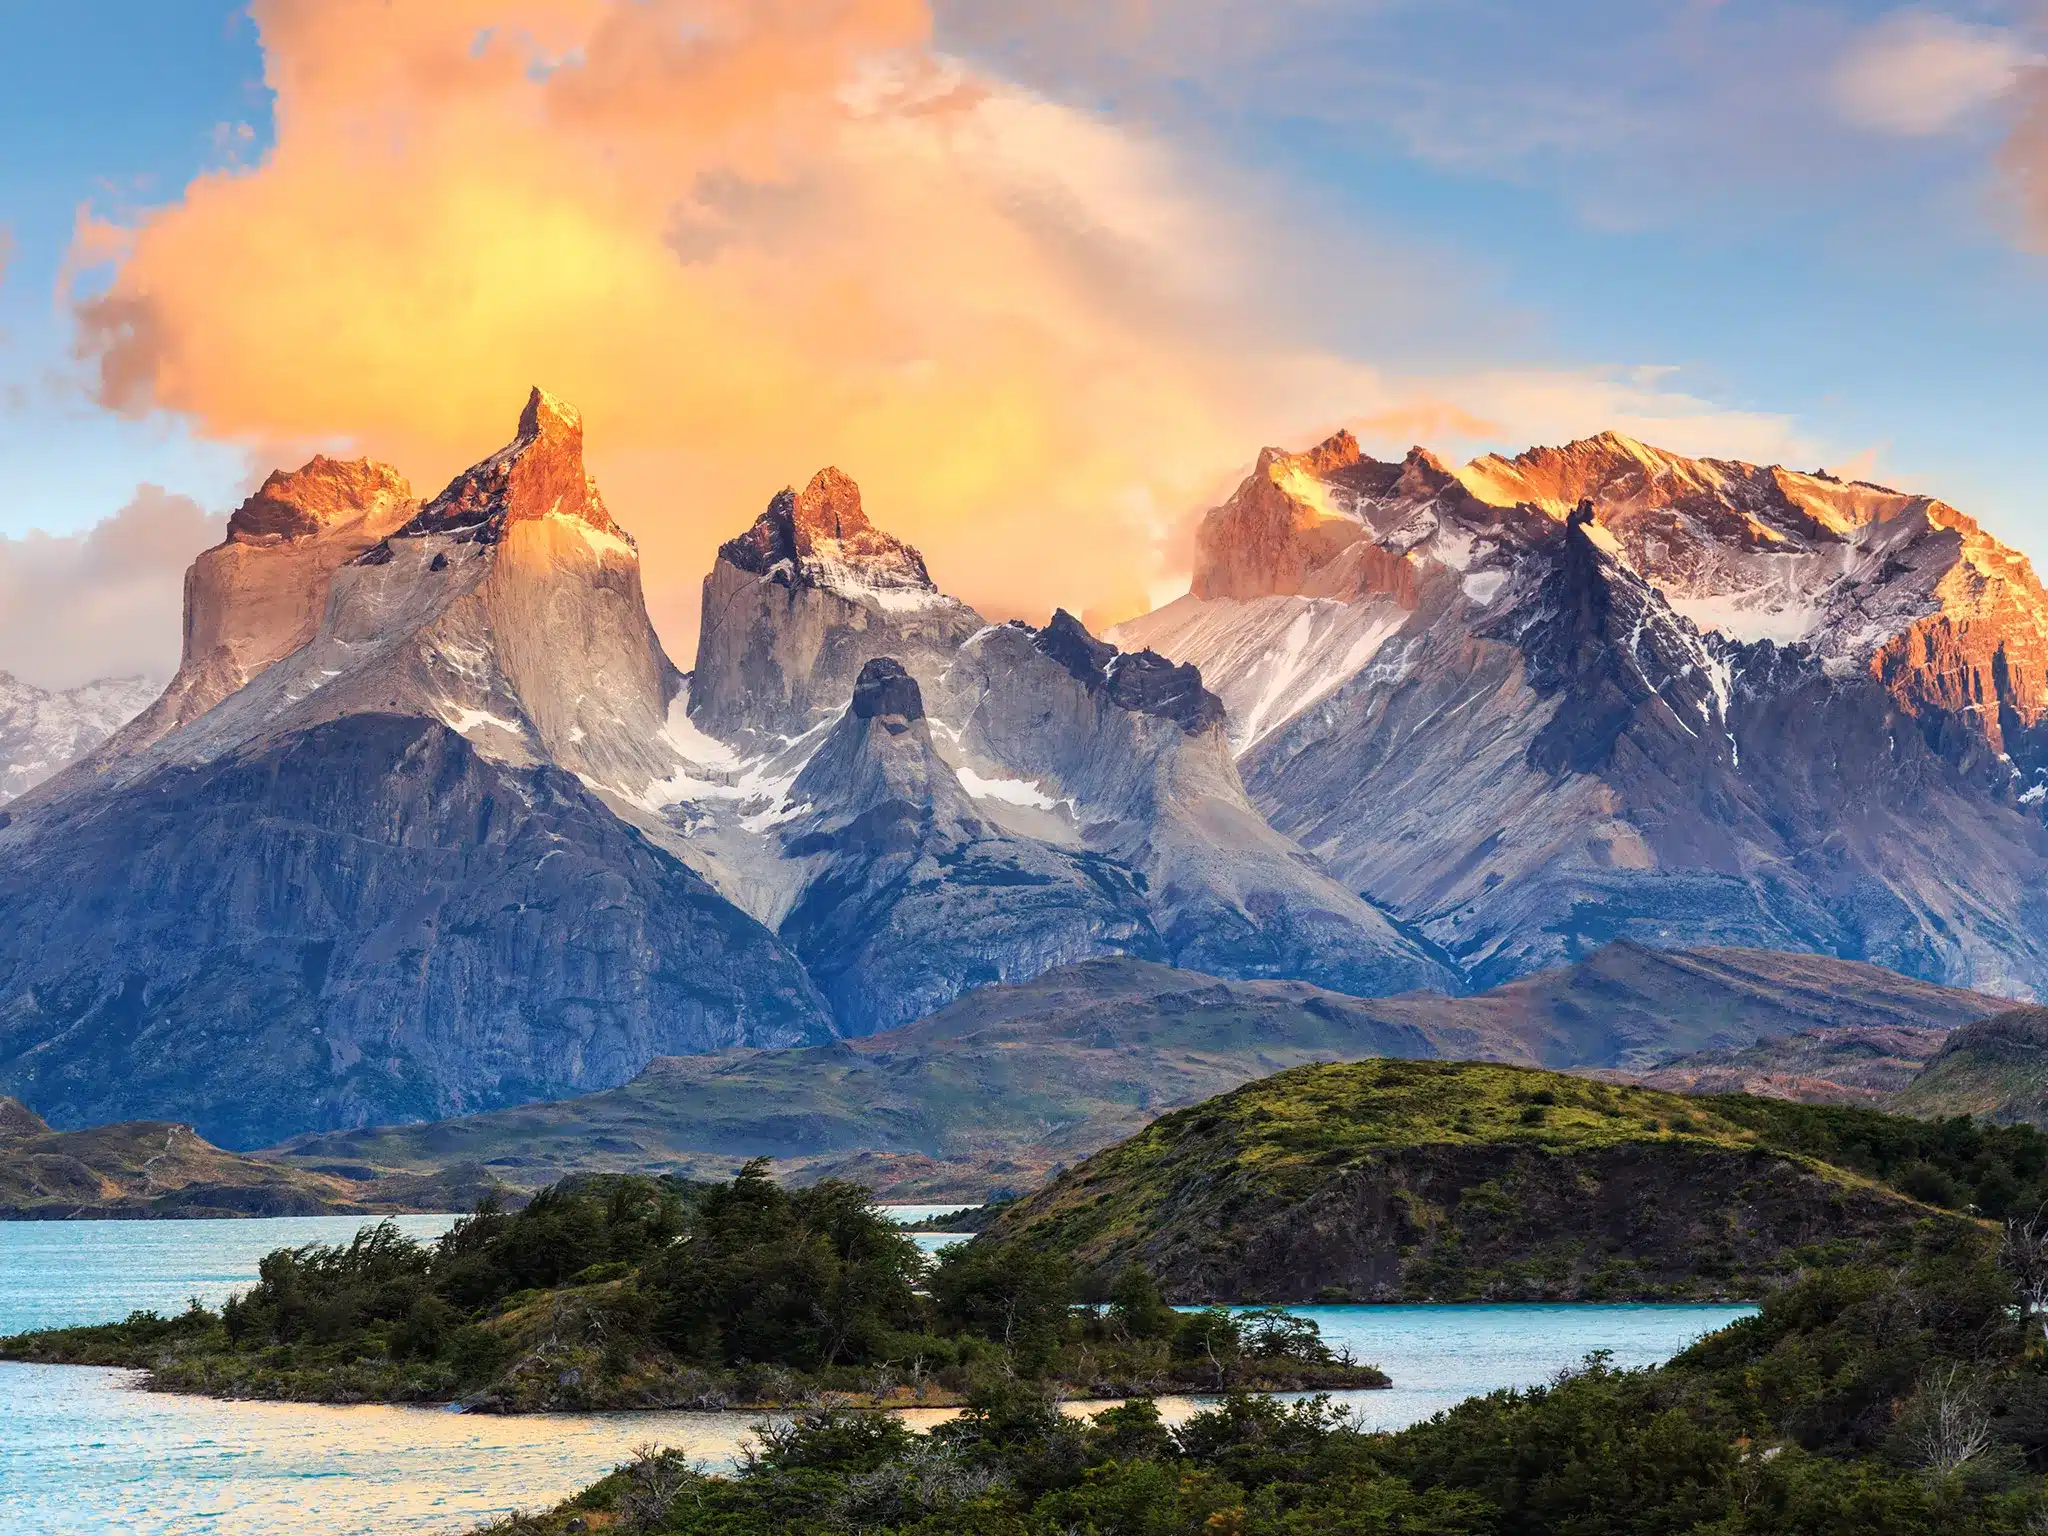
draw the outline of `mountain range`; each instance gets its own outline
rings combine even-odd
[[[157,698],[159,686],[142,677],[100,679],[70,689],[54,690],[40,688],[0,671],[0,806],[12,801],[97,747]]]
[[[1371,460],[1344,433],[1301,455],[1268,450],[1236,494],[1203,521],[1192,593],[1110,635],[1195,665],[1226,703],[1241,773],[1257,806],[1343,879],[1486,985],[1623,935],[1656,945],[1715,943],[1830,953],[1977,990],[2032,996],[2048,974],[2048,733],[2048,601],[2028,562],[1943,502],[1816,474],[1675,456],[1614,434],[1451,470],[1418,448],[1399,464]]]
[[[0,1086],[63,1127],[140,1118],[183,1120],[227,1148],[614,1089],[660,1058],[855,1040],[927,1020],[969,993],[1108,958],[1364,997],[1460,995],[1577,962],[1601,948],[1818,952],[1947,987],[2031,996],[2048,973],[2048,601],[2026,561],[1941,502],[1823,476],[1669,455],[1614,435],[1450,470],[1421,450],[1381,464],[1344,433],[1300,455],[1273,450],[1202,527],[1191,595],[1099,637],[1061,610],[1042,625],[992,621],[940,589],[918,551],[873,523],[855,482],[834,468],[779,494],[716,555],[691,671],[673,665],[645,615],[637,548],[586,472],[575,410],[534,389],[509,442],[425,501],[389,466],[321,457],[265,481],[188,573],[184,656],[160,698],[0,812]],[[1548,1065],[1626,1064],[1724,1040],[1682,1022],[1627,1044],[1607,1020]]]

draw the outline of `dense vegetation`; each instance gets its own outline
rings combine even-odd
[[[1742,1095],[1721,1095],[1698,1100],[1722,1119],[1757,1131],[1769,1144],[1878,1179],[1928,1204],[2002,1220],[2014,1215],[2030,1216],[2048,1205],[2048,1137],[2032,1125],[1989,1125],[1961,1115],[1937,1119],[1919,1119],[1857,1107],[1809,1105]]]
[[[119,1324],[42,1332],[0,1342],[6,1358],[146,1367],[158,1389],[317,1401],[465,1401],[504,1409],[797,1403],[827,1392],[857,1402],[956,1403],[987,1379],[1025,1377],[1091,1392],[1385,1384],[1378,1371],[1333,1357],[1312,1330],[1273,1316],[1172,1312],[1141,1273],[1126,1277],[1111,1306],[1075,1311],[1073,1275],[1063,1261],[1024,1250],[956,1247],[930,1266],[914,1242],[871,1205],[866,1191],[837,1181],[784,1191],[755,1163],[726,1185],[695,1185],[618,1175],[563,1182],[514,1213],[487,1203],[433,1245],[411,1241],[389,1224],[366,1228],[349,1244],[279,1250],[262,1259],[257,1285],[216,1312],[197,1306],[172,1319],[140,1313]]]
[[[1409,1301],[1752,1298],[1791,1281],[1806,1267],[1910,1238],[1916,1223],[1960,1221],[1962,1186],[2022,1190],[2039,1177],[2038,1138],[1953,1126],[1931,1128],[1862,1110],[1823,1110],[1738,1097],[1703,1099],[1497,1064],[1380,1060],[1297,1067],[1157,1121],[1138,1135],[1087,1160],[1002,1213],[990,1237],[1071,1257],[1092,1293],[1134,1262],[1156,1277],[1172,1299]]]
[[[1138,1399],[1084,1421],[1067,1415],[1031,1383],[988,1382],[959,1419],[922,1436],[885,1417],[817,1411],[758,1429],[759,1444],[729,1476],[708,1476],[673,1455],[650,1452],[552,1513],[502,1523],[498,1536],[543,1536],[584,1528],[715,1536],[1236,1536],[2023,1536],[2048,1528],[2048,1366],[2024,1277],[2040,1245],[2001,1263],[1987,1235],[1957,1227],[1926,1231],[1901,1265],[1853,1265],[1817,1272],[1766,1299],[1758,1316],[1710,1337],[1660,1370],[1616,1372],[1597,1356],[1544,1388],[1479,1397],[1398,1435],[1365,1434],[1321,1398],[1291,1404],[1236,1393],[1170,1429],[1151,1400]]]

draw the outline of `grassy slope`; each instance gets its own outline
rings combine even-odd
[[[1007,1210],[991,1234],[1066,1253],[1100,1282],[1133,1260],[1153,1271],[1174,1300],[1227,1294],[1251,1300],[1399,1300],[1667,1298],[1755,1295],[1795,1270],[1808,1244],[1867,1241],[1938,1216],[1898,1193],[1794,1150],[1767,1100],[1703,1101],[1652,1090],[1491,1064],[1382,1061],[1295,1069],[1162,1119]]]
[[[54,1132],[16,1100],[0,1098],[0,1219],[144,1216],[212,1216],[354,1214],[470,1208],[489,1183],[480,1170],[362,1182],[270,1163],[214,1147],[186,1126],[148,1120],[71,1132]]]
[[[1026,985],[983,989],[918,1024],[867,1039],[798,1051],[739,1051],[656,1061],[631,1084],[607,1092],[444,1122],[302,1137],[269,1154],[308,1168],[369,1165],[421,1172],[457,1160],[480,1161],[516,1184],[539,1185],[573,1167],[723,1175],[748,1155],[777,1157],[787,1177],[832,1173],[861,1180],[889,1197],[982,1198],[993,1188],[1032,1188],[1053,1168],[1128,1136],[1158,1114],[1296,1064],[1386,1055],[1489,1059],[1548,1065],[1610,1064],[1697,1046],[1736,1044],[1825,1023],[1947,1028],[1995,1007],[1985,999],[1848,962],[1738,950],[1662,953],[1617,943],[1571,969],[1540,974],[1477,997],[1350,998],[1294,982],[1228,982],[1132,960],[1070,966]]]
[[[2048,1008],[2025,1007],[2013,1009],[1956,1032],[1915,1080],[1892,1100],[1892,1108],[1915,1115],[1973,1115],[2004,1124],[2027,1123],[2048,1127]]]

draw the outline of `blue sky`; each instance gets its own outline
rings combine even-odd
[[[1740,453],[1759,437],[1957,503],[2021,547],[2048,555],[2048,506],[2037,471],[2048,338],[2048,231],[2019,190],[2029,150],[2013,137],[2030,103],[2043,107],[2048,15],[2024,0],[1766,5],[1749,0],[1564,0],[1540,8],[1478,0],[1089,0],[1033,5],[941,0],[935,47],[982,78],[1057,104],[1171,158],[1197,196],[1282,210],[1260,295],[1244,302],[1249,327],[1291,327],[1332,353],[1453,400],[1523,398],[1471,382],[1507,374],[1617,377],[1684,400],[1688,450]],[[231,506],[280,441],[396,439],[346,412],[248,428],[249,407],[165,386],[121,414],[99,403],[59,290],[80,209],[120,226],[179,203],[194,175],[226,165],[262,169],[275,135],[264,48],[284,46],[225,0],[89,0],[66,7],[15,8],[0,57],[0,219],[12,251],[0,288],[0,597],[9,553],[34,532],[79,538],[153,483],[216,514]],[[1531,412],[1477,409],[1499,425],[1438,446],[1457,451],[1526,446],[1527,420],[1587,434],[1607,424],[1567,398]],[[506,21],[545,33],[550,0],[505,0]],[[0,667],[36,669],[0,628]],[[78,278],[74,298],[110,282],[111,266]],[[689,0],[656,2],[688,30]],[[678,542],[679,590],[697,545]],[[574,38],[548,64],[583,61]]]
[[[83,0],[73,5],[18,7],[5,21],[9,44],[0,50],[0,223],[11,237],[12,255],[0,283],[0,384],[10,394],[0,412],[0,459],[6,491],[0,510],[0,534],[74,531],[106,517],[132,497],[139,482],[154,482],[218,505],[232,496],[244,473],[241,449],[198,441],[175,419],[126,420],[91,403],[71,354],[71,323],[53,298],[79,206],[116,210],[172,198],[201,167],[218,161],[217,125],[242,123],[268,135],[269,106],[255,29],[239,5],[196,0],[165,4],[118,0]]]

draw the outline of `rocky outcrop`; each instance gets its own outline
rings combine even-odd
[[[1140,883],[1125,866],[1090,850],[1011,835],[983,816],[935,745],[917,681],[895,660],[880,657],[861,669],[849,707],[796,779],[788,800],[801,810],[780,829],[783,854],[802,869],[800,890],[779,934],[803,957],[848,1034],[865,1035],[922,1017],[977,986],[1024,980],[1068,962],[1121,953],[1156,959],[1163,954]]]
[[[404,523],[416,508],[409,485],[394,468],[368,460],[340,461],[317,454],[297,472],[276,471],[231,517],[223,544],[201,554],[186,573],[183,651],[179,669],[168,689],[108,745],[103,761],[144,751],[181,726],[202,715],[279,661],[299,650],[318,634],[336,572]]]
[[[1060,611],[1042,631],[1015,623],[989,628],[970,641],[946,676],[949,712],[957,722],[958,752],[990,789],[1013,785],[1012,798],[1070,825],[1084,845],[1139,873],[1165,953],[1179,966],[1239,977],[1292,977],[1367,996],[1424,987],[1456,990],[1460,978],[1379,912],[1332,879],[1251,806],[1230,755],[1220,699],[1203,688],[1199,672],[1149,652],[1125,653],[1094,639],[1072,616]]]
[[[582,427],[574,412],[537,389],[531,393],[512,443],[462,474],[422,509],[403,497],[403,482],[378,467],[319,460],[295,477],[274,477],[248,521],[193,566],[189,633],[224,637],[218,645],[188,637],[186,665],[158,705],[69,775],[127,779],[163,761],[202,762],[324,723],[366,713],[397,713],[440,721],[495,758],[521,766],[550,761],[628,798],[677,772],[681,758],[664,737],[669,705],[682,684],[646,617],[636,549],[611,519],[582,464]],[[252,530],[315,523],[302,536]],[[286,497],[302,516],[295,523],[280,509]]]
[[[1303,464],[1265,478],[1300,508],[1336,508],[1314,527],[1352,540],[1299,575],[1258,544],[1224,557],[1253,489],[1211,514],[1204,549],[1235,598],[1188,597],[1111,635],[1197,665],[1224,702],[1246,787],[1274,826],[1326,860],[1335,876],[1431,939],[1482,985],[1570,959],[1619,936],[1662,945],[1708,942],[1838,953],[1956,984],[2023,995],[2048,985],[2048,844],[2041,824],[2048,760],[2036,763],[2040,692],[2048,683],[2048,602],[2026,563],[1937,501],[1825,476],[1675,456],[1611,434],[1561,448],[1477,461],[1452,476],[1336,455],[1325,479]]]

